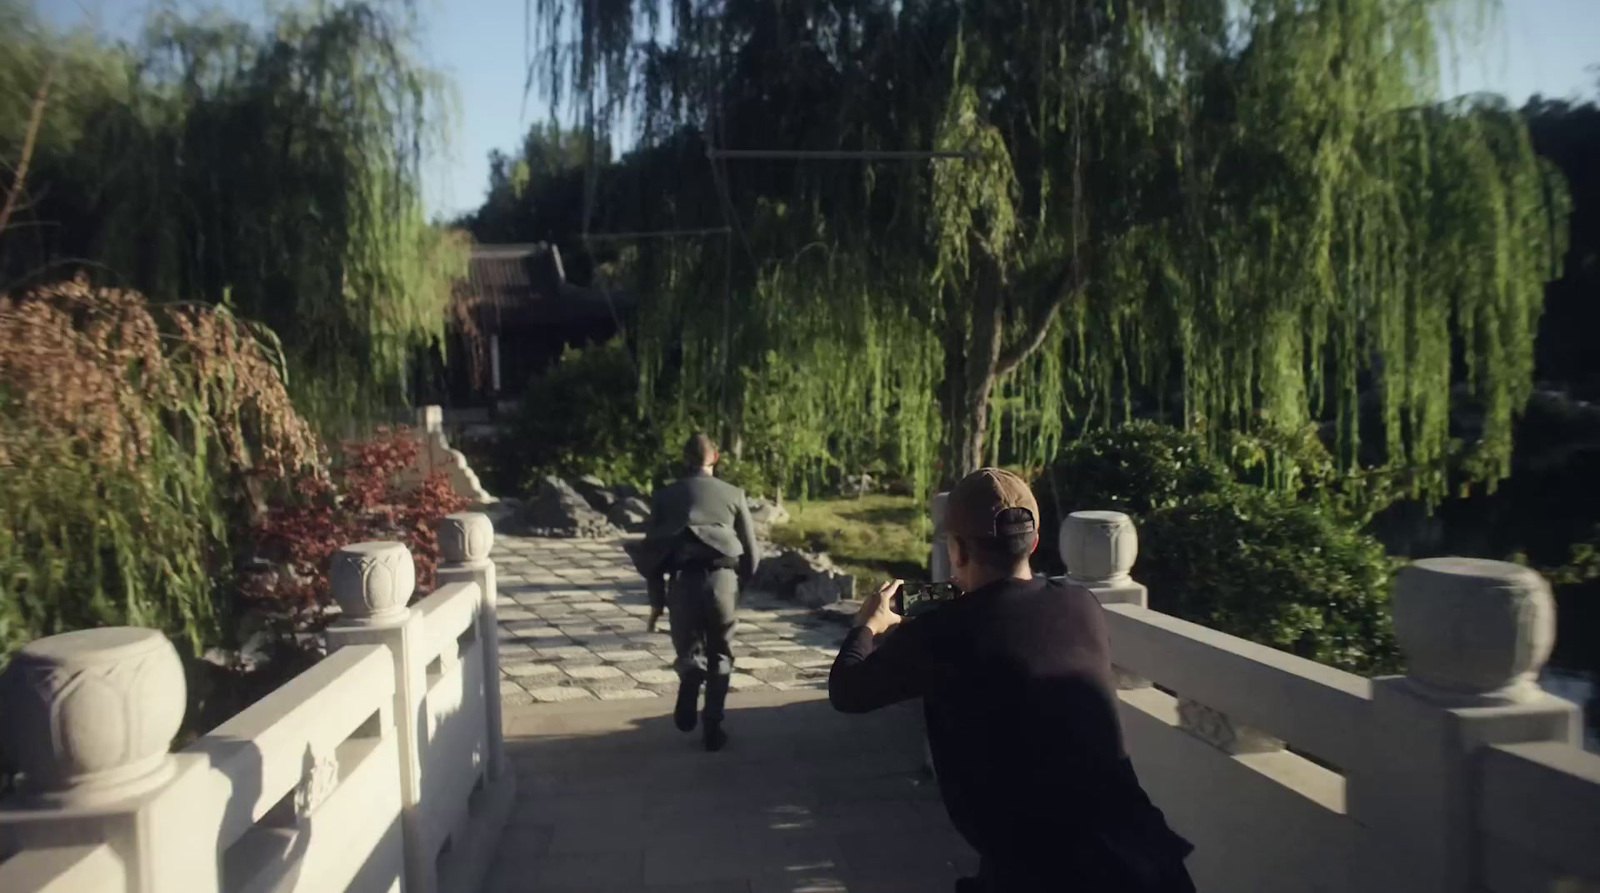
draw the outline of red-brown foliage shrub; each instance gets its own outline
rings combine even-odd
[[[419,484],[405,484],[401,475],[415,463],[421,446],[409,430],[380,428],[371,440],[344,442],[340,461],[335,462],[327,479],[307,476],[295,481],[293,493],[282,504],[270,506],[254,532],[261,554],[278,565],[278,573],[256,575],[245,586],[246,596],[266,608],[288,613],[299,631],[319,626],[333,599],[327,573],[333,555],[343,546],[363,541],[386,540],[404,542],[413,554],[419,593],[433,589],[439,552],[434,524],[445,515],[464,510],[471,502],[453,492],[445,475],[434,472]]]

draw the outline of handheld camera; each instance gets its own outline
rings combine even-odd
[[[905,581],[893,598],[893,609],[907,619],[913,618],[956,598],[961,594],[959,589],[952,583],[937,583],[918,581]]]

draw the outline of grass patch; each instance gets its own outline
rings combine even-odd
[[[827,552],[837,565],[857,578],[858,593],[872,590],[889,578],[926,579],[930,551],[931,524],[924,506],[912,496],[870,495],[858,498],[836,498],[784,504],[791,517],[790,523],[772,528],[772,540],[779,546]]]

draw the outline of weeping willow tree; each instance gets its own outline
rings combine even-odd
[[[465,241],[427,223],[420,197],[420,159],[442,132],[445,84],[414,57],[414,24],[407,4],[319,3],[285,10],[265,31],[219,16],[184,18],[167,9],[153,16],[141,38],[130,45],[107,45],[86,34],[57,35],[9,0],[0,8],[0,81],[26,98],[49,72],[53,83],[25,187],[30,200],[0,239],[0,264],[12,289],[85,271],[97,281],[136,288],[155,299],[218,302],[277,331],[288,350],[296,403],[321,420],[396,403],[404,393],[407,363],[415,350],[442,336],[451,282],[465,272]],[[27,109],[0,104],[0,128],[8,149],[21,142]]]
[[[1391,0],[1267,0],[1246,4],[1160,0],[799,0],[777,4],[747,0],[527,0],[542,51],[532,73],[601,140],[632,110],[643,134],[629,188],[649,198],[631,208],[595,177],[591,205],[643,229],[728,222],[732,237],[641,244],[631,268],[655,315],[643,325],[644,381],[671,356],[690,407],[705,407],[730,430],[744,429],[756,408],[779,401],[803,461],[851,461],[889,444],[921,483],[941,457],[946,477],[990,461],[1041,464],[1073,421],[1084,424],[1157,414],[1210,430],[1325,425],[1344,462],[1393,467],[1418,494],[1442,494],[1453,466],[1490,482],[1509,471],[1511,422],[1531,391],[1532,347],[1543,291],[1564,253],[1565,198],[1561,181],[1535,157],[1519,119],[1495,101],[1438,102],[1438,47],[1453,4]],[[728,159],[706,148],[959,153],[940,159]]]

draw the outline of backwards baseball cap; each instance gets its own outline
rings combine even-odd
[[[1038,532],[1039,508],[1029,486],[1018,476],[999,468],[982,468],[966,476],[952,490],[947,499],[945,511],[945,530],[958,537],[991,539]],[[1026,517],[1014,510],[1026,510]]]

